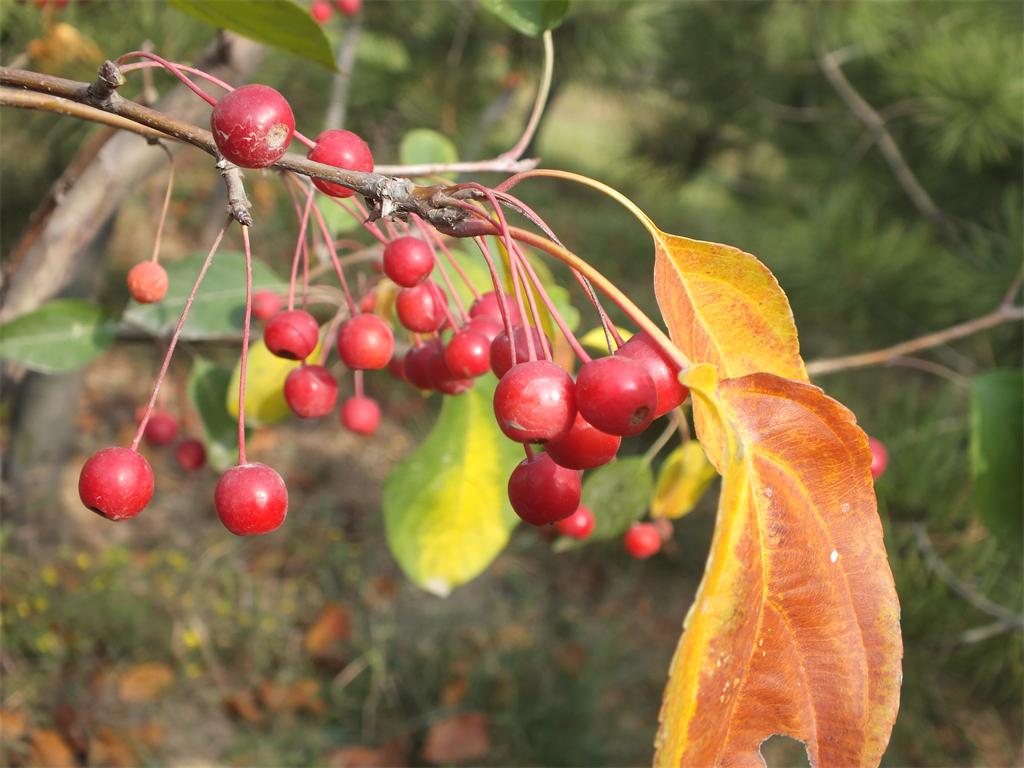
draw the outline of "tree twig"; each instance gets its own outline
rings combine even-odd
[[[454,204],[445,187],[415,185],[408,180],[379,174],[351,171],[312,161],[298,154],[288,153],[269,168],[279,170],[288,170],[304,175],[338,183],[359,193],[371,201],[371,217],[376,218],[412,212],[441,228],[451,228],[466,218],[466,211]],[[23,70],[0,67],[0,85],[48,94],[83,103],[148,127],[192,145],[217,158],[218,150],[210,132],[134,102],[90,84]],[[97,78],[106,82],[107,74]]]
[[[817,56],[819,64],[827,80],[853,113],[865,126],[873,136],[883,156],[898,182],[919,212],[927,219],[943,227],[947,226],[945,215],[917,179],[885,124],[885,120],[858,92],[843,73],[841,66],[843,58],[836,52],[826,52],[820,39],[817,43]]]
[[[1007,625],[1024,630],[1024,617],[1018,615],[991,600],[957,577],[937,553],[923,524],[915,523],[910,525],[919,551],[924,559],[927,568],[956,594],[975,608]]]
[[[821,375],[857,368],[889,363],[896,358],[905,357],[921,351],[933,348],[1009,322],[1024,320],[1024,307],[1002,304],[994,310],[983,316],[910,340],[881,349],[842,357],[821,359],[808,362],[806,366],[807,373],[812,376]]]
[[[362,27],[361,15],[356,15],[346,23],[336,58],[337,70],[333,78],[330,100],[325,114],[324,129],[339,129],[344,127],[346,117],[349,89]]]

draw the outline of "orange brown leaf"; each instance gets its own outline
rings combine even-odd
[[[804,741],[812,764],[820,768],[877,765],[886,746],[898,707],[902,652],[898,603],[883,543],[871,477],[867,440],[849,411],[813,386],[767,374],[755,374],[715,384],[706,365],[685,376],[711,415],[720,419],[729,444],[715,534],[704,577],[674,658],[662,708],[655,763],[666,766],[763,765],[758,751],[761,742],[776,733]]]

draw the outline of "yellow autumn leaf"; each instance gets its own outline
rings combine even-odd
[[[283,421],[289,417],[290,411],[285,400],[283,389],[285,381],[290,372],[301,365],[301,361],[289,360],[272,355],[261,338],[251,344],[248,352],[246,386],[246,425],[252,427],[265,426]],[[241,359],[234,367],[226,395],[226,408],[233,418],[238,418],[238,401]],[[322,345],[318,344],[308,359],[318,361]]]
[[[707,459],[698,441],[691,440],[684,443],[671,452],[660,468],[654,494],[651,500],[651,516],[655,518],[679,519],[692,511],[718,473]]]
[[[461,396],[445,398],[438,421],[422,444],[391,473],[384,487],[383,506],[388,544],[398,563],[415,584],[437,595],[445,596],[455,587],[469,581],[485,569],[505,546],[518,519],[510,507],[507,494],[507,478],[522,456],[521,446],[506,439],[495,423],[492,402],[495,379],[489,376],[478,379],[474,387]]]

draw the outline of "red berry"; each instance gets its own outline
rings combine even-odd
[[[206,451],[202,442],[195,439],[185,439],[177,446],[176,453],[176,458],[179,465],[183,470],[190,471],[194,471],[203,467],[206,462]]]
[[[360,11],[362,4],[362,0],[336,0],[336,6],[341,13],[347,16],[353,16]]]
[[[283,523],[287,514],[288,494],[284,481],[274,469],[261,463],[250,462],[236,466],[226,471],[218,481],[215,491],[215,506],[220,520],[229,531],[238,536],[258,535],[274,531]]]
[[[435,260],[434,255],[427,243],[413,236],[405,236],[389,242],[383,251],[383,269],[386,275],[399,286],[412,287],[424,281],[432,272]]]
[[[395,305],[397,316],[404,327],[412,331],[422,333],[431,333],[440,329],[447,318],[445,311],[448,299],[438,285],[432,281],[428,280],[410,288],[404,288],[398,292]]]
[[[481,295],[472,305],[469,312],[471,319],[483,316],[489,316],[503,322],[498,295],[495,291],[490,291]],[[512,324],[516,325],[521,324],[522,318],[514,298],[505,293],[506,307],[510,315]]]
[[[295,125],[293,113],[286,99],[275,89],[259,84],[249,84],[223,95],[211,112],[211,129],[218,149],[227,160],[241,167],[260,168],[271,165],[284,155],[292,138]]]
[[[577,412],[572,428],[559,438],[549,441],[545,446],[545,450],[557,464],[567,468],[581,470],[594,468],[606,464],[614,458],[621,444],[621,437],[600,431],[588,422]]]
[[[361,313],[372,313],[376,305],[377,296],[375,291],[370,290],[359,300],[359,309]]]
[[[252,315],[258,320],[264,322],[268,320],[279,312],[281,308],[281,297],[275,292],[271,290],[261,290],[254,292],[252,299]]]
[[[285,380],[284,391],[285,399],[291,411],[301,418],[308,419],[318,418],[331,412],[335,405],[338,393],[338,385],[334,378],[325,367],[318,365],[304,365],[291,371]]]
[[[581,504],[571,515],[555,523],[555,528],[560,535],[582,540],[587,538],[593,530],[595,523],[595,518],[589,508]]]
[[[884,473],[887,467],[889,459],[888,452],[884,444],[875,438],[869,437],[868,441],[871,454],[871,460],[870,469],[873,479],[876,479]]]
[[[279,357],[295,360],[303,360],[314,350],[319,340],[319,328],[315,319],[311,314],[302,310],[288,310],[277,314],[269,320],[264,329],[264,342],[271,353]]]
[[[371,435],[377,430],[381,415],[380,407],[375,399],[364,396],[355,396],[348,399],[343,403],[341,411],[341,422],[347,429],[358,434]]]
[[[602,431],[615,435],[628,436],[639,434],[652,422],[657,402],[657,391],[652,378],[641,363],[626,357],[607,356],[589,361],[580,368],[576,380],[576,396],[577,406],[586,420]]]
[[[490,349],[490,363],[492,371],[500,378],[504,376],[513,365],[511,348],[506,331],[502,330],[492,341]],[[514,326],[514,335],[516,352],[515,357],[515,363],[524,363],[530,360],[526,329],[522,326]],[[539,355],[541,348],[541,337],[536,328],[530,327],[533,338],[535,352]]]
[[[378,370],[386,367],[393,354],[394,346],[394,337],[390,325],[376,314],[359,314],[348,319],[339,327],[337,335],[337,345],[340,358],[346,366],[352,369]]]
[[[686,399],[689,389],[679,382],[678,377],[680,370],[661,350],[648,333],[638,332],[616,351],[616,355],[632,359],[642,364],[654,382],[657,392],[657,403],[654,414],[656,418],[679,406]]]
[[[488,340],[488,347],[494,340],[504,330],[504,326],[501,320],[488,315],[479,315],[476,317],[472,318],[466,327],[483,335]]]
[[[489,356],[490,348],[490,343],[486,336],[469,327],[453,335],[446,347],[444,353],[445,363],[453,375],[462,378],[471,378],[479,376],[487,372],[490,368]]]
[[[649,523],[635,523],[629,528],[624,537],[623,541],[625,548],[631,557],[638,559],[647,559],[659,551],[662,544],[662,537],[657,527]]]
[[[310,11],[311,15],[317,22],[322,24],[328,20],[333,13],[333,7],[325,0],[316,0],[311,6]]]
[[[401,356],[394,355],[388,363],[387,370],[393,377],[402,381],[408,382],[405,366],[405,357]]]
[[[159,302],[165,297],[168,289],[168,276],[165,269],[157,263],[152,261],[145,261],[137,264],[130,269],[126,277],[127,286],[130,294],[138,302],[144,304]]]
[[[458,377],[448,368],[445,358],[444,350],[438,346],[433,352],[429,362],[430,387],[446,395],[459,395],[472,388],[474,383],[472,379]]]
[[[566,433],[573,425],[576,413],[573,382],[567,373],[554,363],[546,361],[533,361],[514,365],[499,382],[494,395],[494,411],[500,428],[511,439],[520,442],[542,442],[556,439]]]
[[[350,131],[338,129],[330,129],[322,132],[316,137],[315,145],[306,156],[311,160],[351,171],[372,172],[374,167],[374,161],[371,150],[362,138]],[[345,198],[353,196],[354,191],[338,183],[313,178],[314,185],[322,192],[334,197]]]
[[[148,461],[136,451],[121,447],[104,448],[92,455],[82,468],[79,479],[79,493],[84,506],[110,520],[121,520],[135,517],[149,502],[154,492],[154,476]]]
[[[170,444],[178,437],[179,425],[177,419],[172,415],[166,412],[154,411],[151,415],[144,430],[144,437],[147,443],[153,446],[161,446]]]
[[[428,390],[432,388],[431,369],[431,361],[440,350],[440,343],[435,340],[431,340],[421,345],[411,348],[406,354],[404,361],[405,378],[414,386],[420,389]]]
[[[537,453],[531,458],[525,459],[513,470],[508,483],[508,495],[513,508],[519,517],[529,524],[538,526],[559,521],[569,516],[580,506],[581,483],[578,472],[558,466],[544,453]]]

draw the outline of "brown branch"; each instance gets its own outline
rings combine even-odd
[[[396,178],[376,173],[355,172],[311,161],[300,155],[288,153],[269,168],[285,170],[338,183],[361,194],[370,201],[373,218],[413,212],[436,226],[451,228],[466,217],[465,211],[455,205],[443,186],[416,186],[406,179]],[[218,155],[217,147],[210,132],[124,98],[113,92],[109,95],[95,85],[23,70],[0,67],[0,85],[57,96],[117,115],[197,147],[214,157]],[[108,82],[110,73],[104,72],[100,79]]]
[[[105,125],[118,129],[136,133],[148,139],[172,139],[166,134],[128,119],[64,97],[0,86],[0,106],[8,106],[52,112],[78,118]]]
[[[897,358],[904,357],[951,342],[1006,323],[1024,319],[1024,307],[1002,304],[993,311],[980,317],[923,336],[881,349],[848,356],[815,360],[807,363],[806,368],[808,375],[822,375],[839,371],[888,363]]]
[[[884,118],[863,98],[846,77],[841,68],[842,57],[837,52],[827,53],[819,42],[818,49],[818,59],[820,67],[831,85],[853,113],[865,126],[873,137],[897,181],[920,213],[934,223],[945,226],[946,222],[944,214],[921,184],[907,163],[894,139],[886,127]]]

